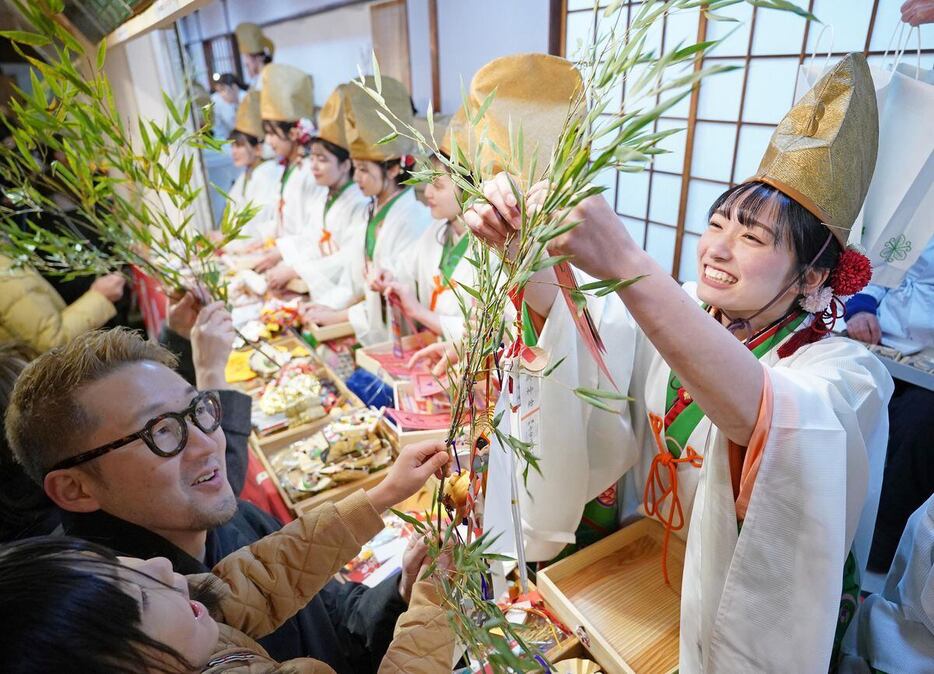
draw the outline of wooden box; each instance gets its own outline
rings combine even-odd
[[[292,335],[270,342],[273,347],[285,348],[289,350],[300,347],[306,350],[323,376],[333,382],[337,390],[350,407],[364,407],[362,401],[348,388],[343,380],[339,377],[315,354],[310,346],[302,340]],[[332,417],[328,415],[314,421],[265,433],[260,435],[264,442],[273,442],[280,447],[307,436],[316,431],[331,421]],[[244,384],[240,390],[254,398],[254,406],[265,387],[266,380],[259,377]]]
[[[313,345],[315,345],[334,340],[354,335],[354,331],[350,322],[344,322],[326,326],[320,326],[313,324],[306,324],[303,331],[314,340]]]
[[[300,433],[296,432],[287,437],[285,433],[264,439],[253,433],[250,439],[250,446],[274,483],[284,503],[297,516],[312,509],[321,503],[338,501],[359,489],[369,489],[380,483],[388,471],[388,466],[357,480],[336,486],[301,500],[294,500],[283,486],[270,461],[274,455],[290,446],[294,442],[306,438],[321,430],[333,420],[330,416],[318,422],[311,424]],[[399,448],[393,436],[380,422],[376,431],[392,443],[394,456],[398,453]]]
[[[390,341],[358,349],[356,353],[356,362],[358,366],[370,372],[391,385],[399,379],[386,372],[380,362],[372,357],[372,354],[392,354],[394,344]],[[437,341],[437,336],[429,332],[421,332],[414,335],[409,335],[402,338],[403,349],[408,353],[416,351]]]
[[[383,419],[383,423],[395,436],[400,448],[416,442],[427,440],[443,440],[447,437],[448,426],[439,429],[407,430],[400,427],[393,419],[386,415]],[[396,409],[403,409],[400,403],[400,393],[411,392],[413,386],[410,381],[398,381],[393,385],[394,403]]]
[[[668,674],[677,670],[679,649],[680,591],[685,553],[685,543],[674,534],[669,539],[667,563],[672,586],[665,585],[661,566],[664,532],[663,526],[655,520],[644,518],[606,538],[540,571],[537,576],[538,590],[555,615],[572,630],[608,674]]]

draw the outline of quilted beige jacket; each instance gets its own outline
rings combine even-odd
[[[308,658],[293,659],[282,663],[275,662],[254,639],[269,634],[306,604],[340,568],[360,551],[361,546],[382,529],[383,522],[362,489],[338,502],[320,505],[277,532],[231,554],[219,562],[212,571],[212,584],[221,591],[220,614],[215,616],[220,624],[220,637],[214,654],[202,671],[207,673],[268,674],[317,674],[334,673],[326,663]],[[442,674],[452,671],[453,637],[431,581],[420,581],[414,586],[409,608],[398,620],[393,641],[379,668],[380,674]],[[191,581],[202,581],[204,577],[192,577]]]
[[[114,306],[103,294],[91,289],[70,305],[66,305],[61,296],[44,278],[31,268],[15,268],[10,258],[0,255],[0,341],[17,341],[25,343],[40,353],[67,343],[79,334],[101,327],[117,313]]]

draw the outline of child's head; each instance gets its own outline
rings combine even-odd
[[[0,670],[11,674],[40,671],[57,672],[181,672],[198,670],[209,661],[218,641],[218,626],[203,603],[191,600],[186,578],[174,572],[165,558],[146,560],[119,558],[107,549],[79,539],[52,536],[30,539],[0,548]]]

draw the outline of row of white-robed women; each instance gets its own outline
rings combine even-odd
[[[464,228],[458,221],[459,208],[450,180],[439,180],[425,191],[430,209],[417,199],[412,188],[404,184],[415,162],[409,143],[401,136],[390,143],[378,143],[389,131],[377,113],[377,103],[356,84],[341,84],[328,98],[320,112],[317,126],[312,124],[313,106],[310,76],[291,66],[271,64],[262,69],[262,89],[247,94],[239,109],[232,137],[234,160],[245,168],[229,193],[235,209],[251,204],[260,209],[249,225],[240,248],[267,249],[256,265],[275,289],[298,277],[306,283],[311,300],[303,309],[307,321],[322,325],[350,321],[361,344],[369,345],[390,339],[386,295],[394,293],[408,314],[447,339],[459,339],[462,329],[461,308],[451,289],[457,281],[472,278],[472,267],[464,258],[467,241]],[[409,123],[413,118],[411,99],[403,84],[391,78],[382,77],[382,96],[395,115]],[[262,161],[261,145],[264,139],[278,159]]]
[[[858,572],[866,558],[866,540],[856,532],[874,521],[888,428],[886,407],[894,386],[882,363],[857,342],[829,334],[828,328],[839,311],[838,297],[857,293],[871,278],[869,261],[845,243],[869,185],[877,153],[878,117],[868,66],[862,54],[847,55],[798,102],[777,127],[755,176],[723,193],[711,206],[707,228],[698,245],[698,283],[681,286],[633,240],[603,196],[587,198],[568,217],[580,225],[552,242],[551,252],[571,255],[579,280],[643,277],[606,298],[588,298],[588,306],[608,350],[607,363],[614,382],[634,399],[617,416],[587,405],[574,395],[574,388],[613,389],[578,334],[572,308],[556,292],[553,271],[542,271],[529,285],[524,299],[545,322],[538,341],[552,362],[565,359],[540,386],[539,474],[529,473],[527,491],[520,490],[522,525],[529,560],[547,560],[573,541],[585,504],[620,479],[623,518],[639,514],[658,519],[673,534],[687,539],[681,598],[680,672],[827,672],[838,660],[840,643],[859,602]],[[496,105],[486,112],[485,125],[515,128],[556,104],[554,92],[581,86],[572,64],[544,67],[525,63],[519,76],[501,68]],[[875,639],[873,653],[855,659],[878,671],[925,671],[934,660],[933,605],[916,596],[902,618],[919,629],[901,630],[902,639]],[[473,233],[498,246],[522,220],[507,176],[500,172],[484,186],[490,203],[472,207],[463,216]],[[548,187],[522,174],[514,177],[527,191],[527,205],[541,200]],[[541,128],[536,143],[555,143]]]
[[[520,497],[527,557],[546,561],[572,541],[585,504],[620,479],[624,513],[653,516],[688,543],[682,590],[680,671],[827,671],[856,602],[858,583],[854,576],[866,553],[853,547],[860,521],[872,523],[884,455],[891,379],[878,360],[856,342],[826,334],[839,297],[857,292],[870,276],[864,257],[844,246],[871,179],[877,149],[878,113],[864,58],[851,54],[820,80],[780,123],[756,175],[717,198],[698,248],[698,284],[681,287],[634,242],[602,196],[585,200],[570,217],[583,224],[555,241],[554,250],[572,255],[579,279],[645,277],[615,294],[587,301],[606,345],[612,380],[635,400],[616,416],[581,403],[573,388],[611,388],[578,337],[575,318],[556,293],[552,271],[541,272],[525,293],[530,312],[545,320],[538,341],[553,362],[566,358],[541,388],[540,475],[531,473]],[[305,122],[312,105],[301,97],[302,72],[271,64],[264,69],[259,120],[247,133],[254,147],[262,135],[282,160],[274,203],[256,220],[255,239],[276,241],[262,266],[274,284],[301,275],[312,293],[308,316],[319,323],[349,319],[364,344],[388,339],[384,291],[393,290],[416,320],[453,342],[461,335],[461,318],[451,279],[470,273],[462,222],[491,243],[501,243],[520,217],[505,174],[491,175],[487,190],[492,205],[478,205],[461,216],[451,180],[439,180],[426,191],[435,223],[400,181],[411,161],[404,143],[376,144],[387,132],[368,96],[354,85],[341,87],[327,100],[316,132]],[[564,117],[581,80],[573,65],[554,56],[523,55],[496,60],[479,71],[470,88],[497,89],[497,105],[488,108],[481,123],[489,136],[521,125],[546,156]],[[934,634],[927,643],[886,641],[892,647],[869,664],[882,671],[898,671],[934,652]],[[404,87],[383,77],[383,95],[401,119],[412,118]],[[516,176],[533,203],[544,191],[530,175]],[[246,199],[252,178],[247,174],[234,190]]]

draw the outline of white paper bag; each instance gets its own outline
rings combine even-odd
[[[934,114],[934,71],[921,69],[903,62],[897,66],[888,85],[885,106],[880,115],[879,152],[872,182],[850,241],[860,241],[873,264],[873,283],[889,287],[897,286],[908,269],[916,262],[934,232]]]

